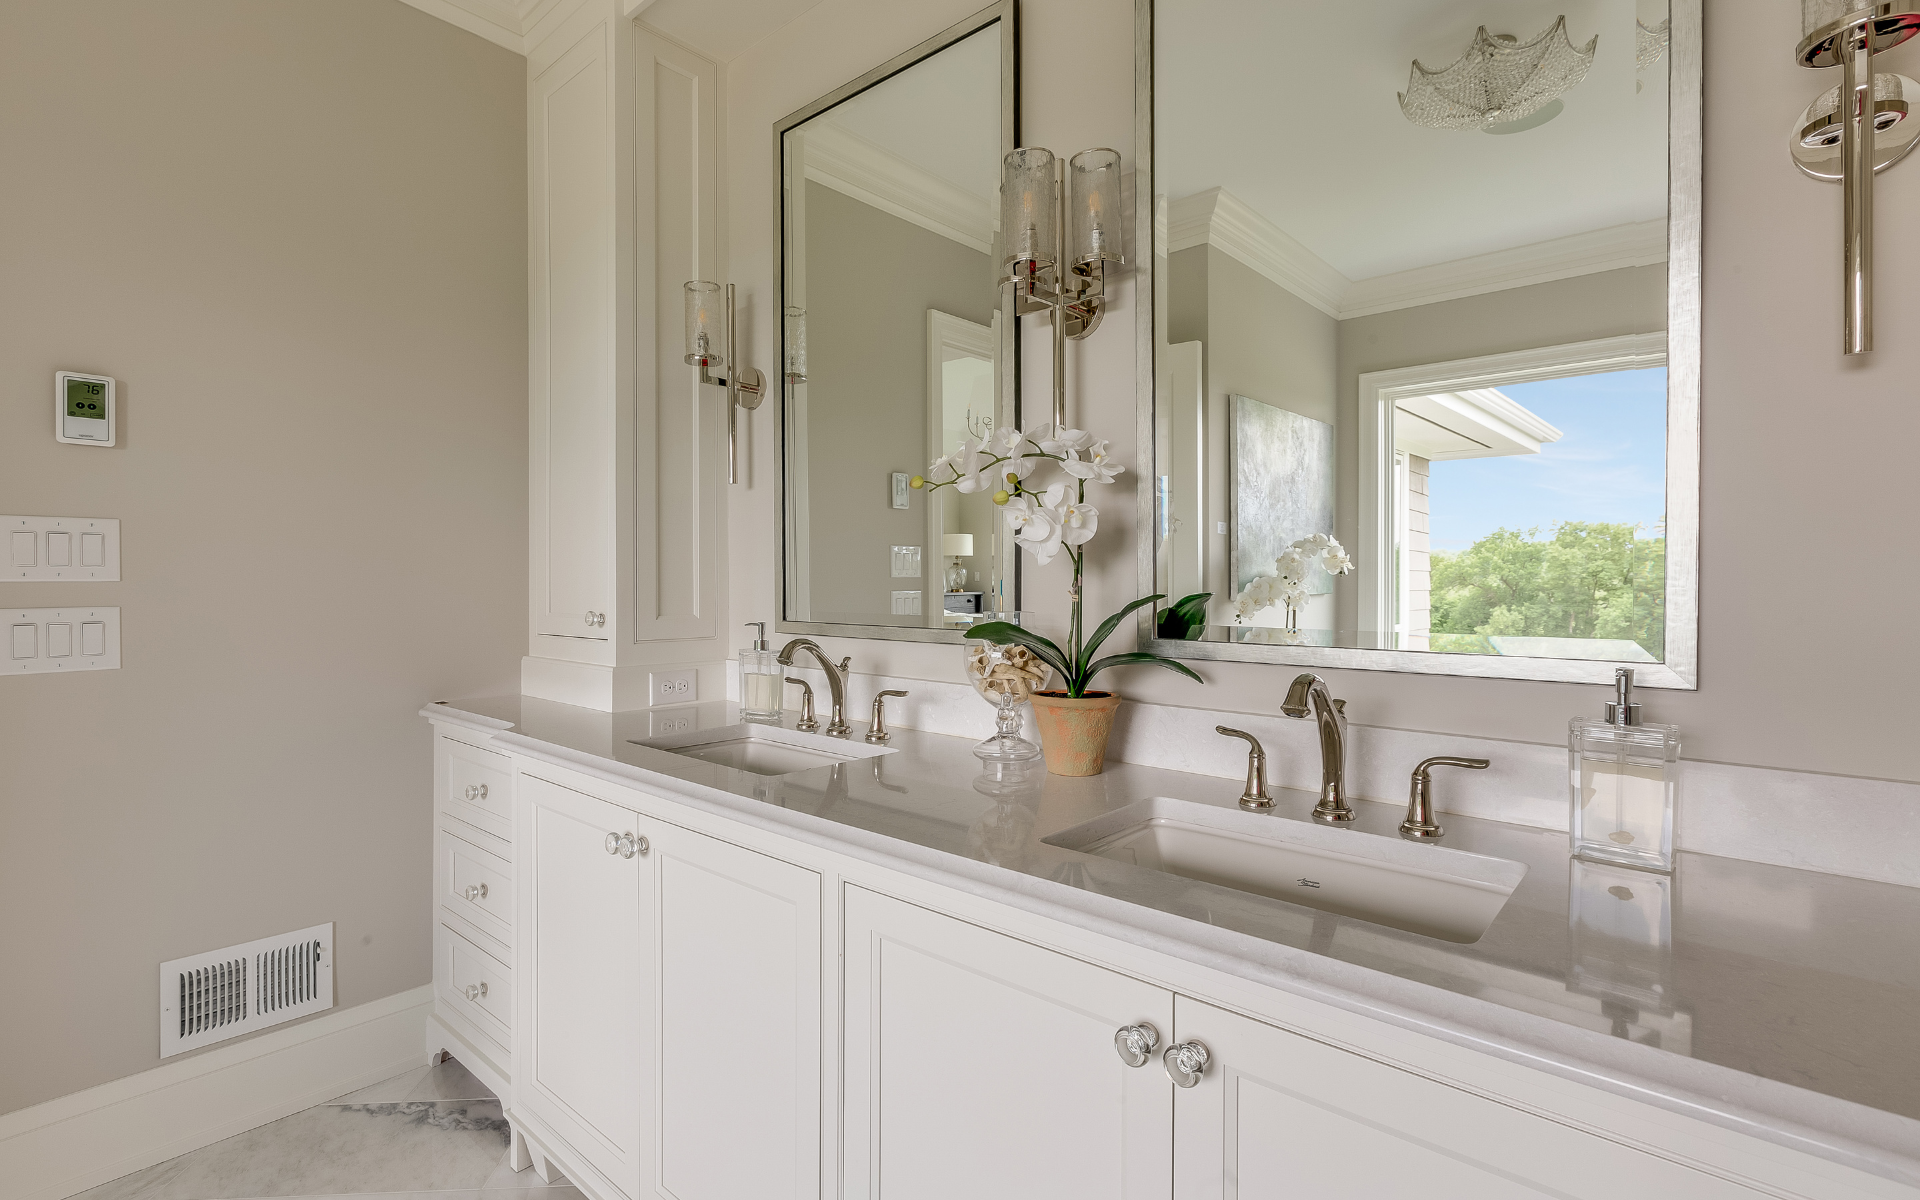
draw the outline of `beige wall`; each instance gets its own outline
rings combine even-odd
[[[1786,158],[1780,130],[1830,78],[1795,66],[1784,51],[1799,37],[1795,7],[1707,0],[1705,310],[1701,689],[1647,697],[1653,716],[1682,723],[1687,757],[1920,781],[1911,681],[1920,671],[1920,624],[1906,618],[1907,598],[1920,593],[1920,559],[1909,553],[1903,483],[1920,426],[1913,381],[1920,376],[1920,341],[1901,334],[1920,321],[1920,228],[1884,221],[1877,242],[1880,351],[1864,362],[1839,356],[1838,189],[1800,178]],[[827,0],[728,65],[731,276],[750,288],[772,289],[771,122],[967,13],[972,0],[903,5],[880,0]],[[1109,145],[1133,161],[1132,0],[1025,0],[1022,140],[1064,152]],[[1357,671],[1331,673],[1357,723],[1561,744],[1569,716],[1598,710],[1600,688]],[[1134,459],[1134,316],[1130,285],[1122,285],[1112,314],[1091,337],[1070,347],[1071,413]],[[735,620],[771,618],[777,545],[777,475],[763,456],[751,490],[733,490],[731,513]],[[1203,667],[1208,687],[1142,669],[1115,679],[1128,696],[1245,712],[1276,713],[1287,669],[1226,663]],[[1130,486],[1107,489],[1088,592],[1090,609],[1105,613],[1138,593]],[[856,670],[958,681],[957,649],[835,638],[832,653],[853,655]],[[1063,627],[1065,556],[1044,568],[1026,564],[1027,606],[1045,627]],[[1813,621],[1782,620],[1781,580],[1804,568],[1836,582]],[[1891,169],[1877,183],[1885,213],[1920,204],[1920,167]],[[1048,353],[1044,337],[1023,344],[1028,396],[1044,395]],[[777,416],[769,404],[753,417],[756,444],[777,446]],[[1889,70],[1920,67],[1920,46],[1893,51]],[[1057,59],[1066,47],[1095,69],[1061,73]],[[772,334],[758,327],[754,352],[772,362]],[[1822,683],[1817,700],[1806,689],[1814,672]]]
[[[928,460],[928,309],[935,309],[985,326],[992,318],[994,295],[987,255],[817,183],[807,184],[808,416],[811,620],[888,623],[893,590],[921,590],[923,617],[939,612],[944,561],[938,544],[927,546],[927,495],[912,491],[907,510],[891,508],[891,473],[925,474]],[[892,578],[890,548],[894,545],[923,546],[921,579]]]
[[[514,690],[525,619],[526,398],[524,60],[394,0],[169,0],[164,5],[62,0],[0,9],[0,388],[0,512],[120,517],[124,525],[123,582],[91,585],[0,583],[0,605],[111,604],[123,608],[125,666],[115,673],[0,678],[0,955],[10,977],[0,1008],[0,1112],[137,1072],[157,1062],[157,964],[166,959],[322,922],[335,921],[337,1001],[349,1007],[428,982],[431,741],[417,707],[436,697]],[[120,380],[121,445],[113,450],[56,445],[49,430],[51,374],[60,367],[108,373]]]

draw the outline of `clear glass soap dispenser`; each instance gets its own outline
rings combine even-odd
[[[748,622],[744,626],[758,630],[750,646],[739,650],[740,678],[740,708],[743,719],[778,720],[782,715],[783,681],[784,672],[764,635],[765,622]]]
[[[1570,722],[1569,746],[1572,854],[1579,858],[1662,872],[1672,871],[1674,816],[1678,787],[1679,726],[1641,722],[1639,704],[1632,699],[1633,669],[1622,667],[1615,671],[1615,699],[1606,705],[1604,719],[1577,717]]]

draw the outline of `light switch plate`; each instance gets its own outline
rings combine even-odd
[[[910,478],[906,472],[893,472],[891,476],[891,508],[898,510],[904,510],[909,508],[909,500]]]
[[[5,572],[0,578],[11,581],[120,581],[120,523],[118,519],[94,518],[20,516],[0,516],[0,526],[8,535],[0,543],[0,566]]]
[[[917,590],[896,590],[891,593],[891,615],[902,615],[917,616],[922,615],[922,592]]]
[[[7,641],[0,645],[0,673],[13,674],[65,672],[118,669],[120,665],[120,608],[78,606],[65,608],[0,609],[0,623],[8,627]]]
[[[891,574],[893,578],[907,578],[918,579],[922,578],[922,546],[891,546]]]

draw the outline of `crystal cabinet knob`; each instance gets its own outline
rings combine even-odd
[[[1116,1051],[1127,1066],[1137,1068],[1149,1063],[1153,1051],[1159,1044],[1159,1036],[1155,1027],[1147,1022],[1120,1028],[1114,1035],[1114,1043]]]
[[[1179,1087],[1190,1088],[1197,1085],[1210,1061],[1210,1054],[1206,1047],[1198,1041],[1187,1041],[1170,1046],[1162,1057],[1167,1076]]]
[[[584,621],[587,626],[596,628],[605,626],[605,613],[587,610],[584,615]]]
[[[464,990],[464,994],[469,1001],[475,1002],[488,995],[488,987],[485,981],[469,985]]]
[[[487,784],[470,784],[465,787],[463,795],[466,800],[470,801],[484,800],[488,794]]]
[[[466,887],[463,891],[465,898],[470,901],[475,901],[487,898],[488,894],[488,885],[483,883]]]
[[[606,852],[612,855],[618,855],[621,850],[621,835],[613,833],[608,833],[604,844]]]

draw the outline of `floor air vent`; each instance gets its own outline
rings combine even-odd
[[[162,1058],[332,1008],[332,924],[325,925],[162,963],[160,976],[161,1008],[160,1053]]]

